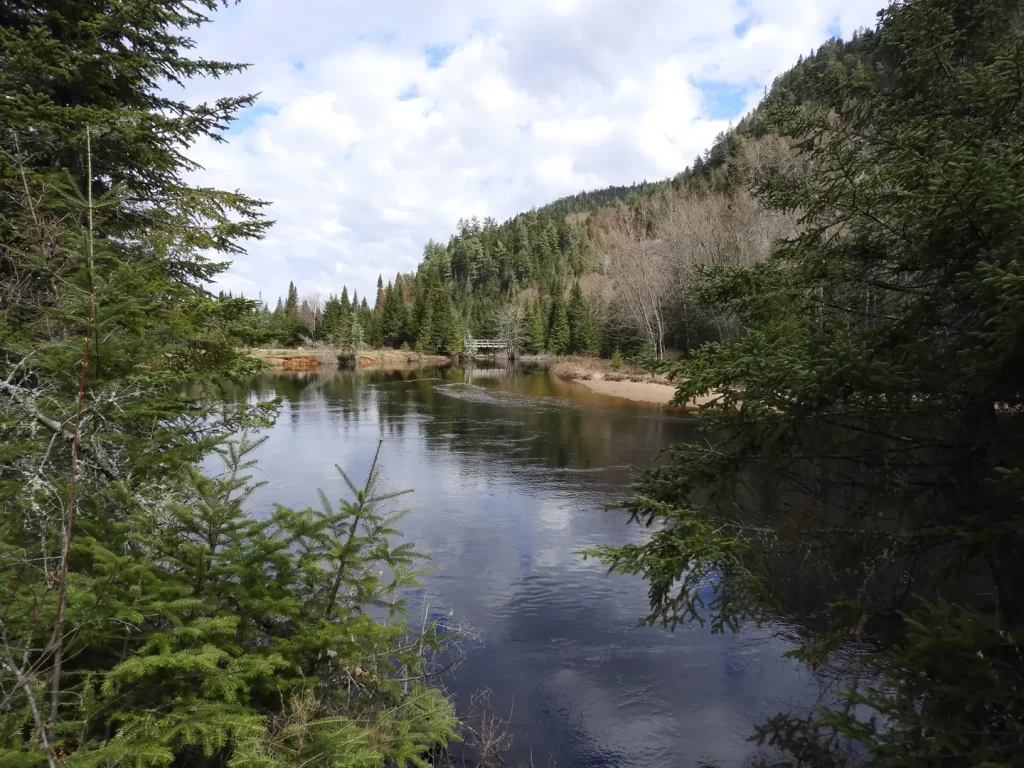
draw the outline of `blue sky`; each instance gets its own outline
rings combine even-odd
[[[453,52],[456,46],[452,44],[429,44],[424,47],[424,55],[426,59],[428,68],[433,69],[440,68]]]
[[[242,191],[273,202],[269,215],[277,222],[265,241],[253,244],[217,285],[274,302],[293,279],[302,293],[328,294],[346,285],[364,295],[373,292],[377,276],[415,269],[427,239],[446,241],[461,216],[492,216],[500,220],[578,190],[670,176],[684,168],[720,132],[754,106],[772,79],[830,36],[873,24],[881,0],[598,0],[382,0],[374,4],[350,0],[245,0],[214,15],[214,22],[197,32],[198,55],[251,63],[247,72],[221,80],[189,84],[187,96],[199,100],[247,92],[260,92],[260,101],[232,126],[227,145],[200,143],[190,154],[206,168],[197,174],[198,182]]]
[[[710,80],[697,80],[692,83],[701,92],[702,102],[702,115],[713,120],[736,120],[737,116],[744,114],[753,100],[763,93],[763,85],[755,81],[735,83]]]

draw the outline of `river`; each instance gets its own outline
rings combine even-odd
[[[693,417],[602,396],[551,378],[544,370],[454,369],[408,372],[348,371],[260,375],[251,385],[252,398],[283,398],[282,413],[258,452],[260,478],[269,482],[250,500],[257,515],[279,502],[298,507],[317,504],[318,487],[337,500],[346,490],[333,465],[340,464],[356,479],[364,477],[379,441],[384,489],[415,489],[404,501],[413,511],[401,522],[405,537],[431,556],[436,571],[426,578],[426,591],[435,610],[448,610],[481,633],[448,683],[462,709],[476,690],[491,688],[494,712],[511,720],[512,748],[504,757],[510,765],[675,767],[710,761],[722,766],[744,765],[756,752],[748,740],[753,726],[782,709],[808,709],[820,687],[811,672],[781,655],[790,646],[777,632],[749,627],[736,634],[712,635],[709,629],[689,625],[674,632],[636,625],[646,606],[646,588],[641,579],[607,574],[602,566],[575,553],[594,544],[636,541],[645,534],[620,512],[602,505],[628,495],[633,466],[651,466],[665,445],[695,438]]]

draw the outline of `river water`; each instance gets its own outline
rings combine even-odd
[[[338,463],[358,481],[365,476],[379,441],[384,490],[415,489],[404,501],[413,510],[402,522],[404,536],[430,556],[436,571],[424,580],[431,605],[480,630],[448,684],[463,709],[474,692],[489,687],[494,712],[511,720],[512,749],[504,756],[509,765],[686,767],[706,760],[721,766],[744,765],[757,752],[748,740],[754,724],[785,708],[806,712],[820,688],[810,671],[780,656],[789,647],[777,632],[750,627],[736,634],[716,635],[696,625],[669,631],[636,625],[646,606],[646,588],[641,579],[607,574],[602,566],[575,553],[586,546],[641,540],[643,529],[627,525],[625,513],[602,506],[628,495],[632,468],[652,465],[665,445],[696,438],[692,417],[598,395],[551,378],[544,370],[454,369],[407,372],[350,371],[298,374],[263,374],[251,383],[252,398],[283,398],[281,415],[258,453],[260,478],[269,481],[251,500],[257,515],[279,501],[294,507],[318,505],[318,487],[334,500],[345,495],[345,486],[333,466]]]

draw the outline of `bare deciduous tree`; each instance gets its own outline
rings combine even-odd
[[[730,162],[736,169],[740,177],[748,184],[759,183],[769,176],[785,179],[794,179],[808,172],[811,160],[809,154],[797,152],[787,138],[773,134],[768,134],[759,138],[746,140],[742,143],[736,156]]]
[[[663,357],[666,328],[665,314],[674,288],[664,246],[649,237],[650,221],[648,209],[644,208],[634,212],[621,207],[617,224],[605,239],[604,244],[608,273],[615,287],[620,306],[628,318],[643,332],[653,352],[659,360]]]
[[[768,258],[777,239],[795,234],[799,214],[767,210],[746,187],[770,176],[792,178],[808,173],[807,161],[784,139],[773,135],[745,141],[729,163],[740,180],[729,194],[691,188],[680,191],[668,188],[646,200],[638,207],[621,207],[598,214],[598,227],[605,232],[598,251],[613,292],[606,305],[642,333],[658,358],[664,354],[664,337],[670,333],[684,333],[683,347],[689,349],[691,324],[710,329],[721,339],[742,332],[733,317],[719,308],[703,305],[694,300],[692,288],[705,271],[712,268],[750,266]]]
[[[322,317],[322,302],[319,293],[313,293],[306,296],[302,301],[300,305],[298,315],[300,324],[309,332],[311,340],[316,341]]]
[[[653,221],[654,236],[665,250],[667,265],[678,288],[679,309],[685,320],[693,313],[715,327],[719,337],[727,337],[739,332],[733,320],[714,307],[696,306],[689,298],[689,289],[708,268],[750,266],[768,258],[776,240],[793,232],[795,218],[764,209],[746,189],[728,194],[689,191],[662,198]]]
[[[528,335],[528,314],[525,306],[521,301],[509,300],[499,308],[497,315],[497,323],[499,339],[505,346],[510,360],[518,357],[519,351],[526,342]]]

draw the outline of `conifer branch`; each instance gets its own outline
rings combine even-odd
[[[75,432],[67,429],[58,421],[46,415],[35,403],[35,398],[31,390],[14,383],[11,377],[0,381],[0,394],[6,395],[19,406],[32,420],[69,444],[75,443]],[[116,480],[120,478],[113,462],[102,447],[94,441],[84,443],[79,439],[79,451],[84,451],[92,457],[98,470],[109,479]]]
[[[51,645],[54,649],[54,661],[51,688],[51,707],[48,721],[51,725],[56,722],[59,710],[60,679],[64,639],[64,622],[66,613],[67,593],[67,580],[74,521],[77,503],[78,481],[77,475],[82,415],[93,323],[93,317],[91,313],[88,318],[81,367],[80,383],[77,396],[75,428],[73,433],[68,508],[64,534],[57,612]]]

